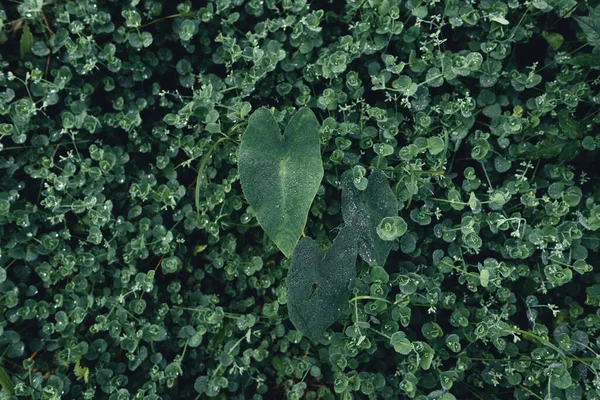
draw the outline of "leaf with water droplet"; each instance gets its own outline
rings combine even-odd
[[[573,17],[579,25],[583,32],[589,44],[596,47],[600,46],[600,23],[599,12],[594,10],[590,12],[590,16],[577,16]]]
[[[336,321],[343,306],[347,301],[350,294],[350,284],[356,275],[357,239],[356,231],[349,227],[344,227],[324,255],[315,241],[309,238],[305,238],[300,241],[294,252],[290,269],[286,281],[287,285],[288,309],[290,319],[296,328],[306,336],[313,341],[319,340],[327,328]]]
[[[400,331],[393,334],[390,339],[390,343],[394,348],[395,351],[403,355],[408,355],[413,351],[414,347],[407,337],[405,333]]]
[[[376,264],[383,266],[393,245],[393,241],[386,241],[381,239],[377,232],[377,227],[385,217],[396,217],[398,213],[398,204],[393,192],[390,187],[384,174],[379,169],[374,169],[368,179],[368,184],[366,189],[362,191],[358,190],[353,183],[352,176],[348,171],[342,175],[342,213],[345,224],[354,228],[359,238],[359,253],[362,259],[370,265]]]
[[[238,160],[241,186],[246,199],[254,210],[259,223],[264,230],[286,257],[291,256],[297,244],[306,223],[310,207],[316,195],[324,173],[320,149],[319,124],[313,112],[307,108],[300,109],[290,121],[282,136],[275,119],[269,110],[262,108],[254,112],[250,118],[239,149]]]
[[[196,380],[194,384],[194,388],[198,393],[203,394],[206,390],[208,380],[208,376],[199,376]]]
[[[484,287],[488,287],[489,282],[490,278],[490,271],[487,269],[482,269],[480,273],[480,282],[483,288]]]

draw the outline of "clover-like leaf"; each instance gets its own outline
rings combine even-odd
[[[384,240],[378,235],[377,228],[385,217],[396,217],[398,213],[398,204],[393,192],[390,187],[384,174],[380,170],[374,169],[369,178],[367,188],[362,191],[358,190],[353,183],[351,174],[346,173],[342,174],[342,213],[345,224],[354,227],[359,237],[359,253],[362,259],[370,265],[376,264],[383,266],[393,245],[392,241]]]
[[[246,199],[255,211],[259,224],[287,258],[293,253],[306,223],[310,207],[315,197],[324,173],[320,150],[320,141],[318,133],[319,124],[313,112],[307,108],[300,109],[288,124],[282,137],[274,116],[267,109],[263,108],[254,112],[249,119],[247,128],[242,138],[238,158],[241,186]]]
[[[207,383],[209,379],[209,377],[204,375],[205,376],[199,376],[196,380],[194,384],[194,388],[198,393],[203,394],[206,390]]]
[[[167,274],[176,273],[180,268],[182,264],[181,260],[179,257],[175,256],[171,256],[162,260],[161,265],[163,273]]]
[[[457,353],[461,350],[460,337],[455,334],[451,334],[446,337],[445,341],[446,345],[449,349],[455,353]]]
[[[435,354],[435,350],[428,344],[424,342],[416,341],[418,342],[413,342],[415,349],[420,357],[419,366],[424,370],[428,370],[431,366],[431,364]]]
[[[399,237],[403,236],[407,230],[407,225],[403,218],[398,216],[394,216],[390,217],[385,217],[376,228],[377,233],[379,237],[383,240],[388,241],[392,241]]]
[[[323,255],[316,242],[309,238],[305,238],[300,241],[294,252],[290,269],[287,277],[288,309],[290,319],[297,329],[310,339],[314,341],[319,340],[325,331],[338,317],[343,306],[347,302],[350,291],[349,287],[356,274],[357,241],[356,234],[351,227],[344,227],[340,232],[329,249]]]
[[[550,369],[551,373],[550,377],[550,381],[553,386],[561,389],[565,389],[571,386],[572,382],[572,378],[570,374],[567,369],[562,366],[555,367],[552,365],[547,369]]]
[[[445,142],[442,138],[438,136],[434,136],[427,139],[427,144],[428,150],[432,156],[440,153],[444,150],[445,146]]]
[[[393,346],[395,351],[403,355],[407,355],[413,351],[414,347],[413,345],[406,336],[405,332],[395,332],[390,339],[390,344]]]

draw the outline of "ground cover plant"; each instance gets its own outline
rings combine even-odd
[[[600,4],[595,0],[405,0],[232,0],[182,1],[134,0],[13,0],[0,2],[0,399],[371,399],[408,398],[421,400],[522,399],[567,400],[600,399],[599,149],[600,145]]]

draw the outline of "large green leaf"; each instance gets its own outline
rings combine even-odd
[[[561,129],[560,133],[560,137],[570,139],[577,139],[582,136],[581,129],[580,125],[575,119],[571,117],[571,113],[566,109],[561,109],[558,114],[558,119],[559,125]]]
[[[586,67],[590,67],[595,68],[600,67],[600,54],[584,53],[586,54],[582,54],[572,57],[568,62],[569,64],[577,66]]]
[[[340,232],[329,249],[323,255],[316,242],[309,238],[302,239],[294,251],[290,270],[287,277],[288,309],[290,319],[297,329],[310,339],[316,341],[320,339],[323,333],[339,316],[341,309],[348,300],[350,292],[349,286],[356,275],[357,239],[356,234],[351,227],[344,227]]]
[[[398,215],[398,205],[394,194],[390,187],[384,174],[379,169],[374,169],[369,178],[367,188],[363,191],[357,189],[353,182],[352,174],[346,173],[342,174],[342,213],[345,224],[353,227],[359,236],[359,254],[364,261],[371,265],[376,263],[380,266],[384,265],[388,255],[393,246],[393,241],[382,240],[377,232],[377,227],[385,217],[394,217]]]
[[[250,118],[240,146],[238,160],[241,185],[246,199],[255,211],[259,224],[287,258],[291,255],[301,235],[307,220],[309,210],[316,194],[324,173],[320,150],[320,142],[318,132],[319,124],[313,112],[307,108],[300,109],[288,124],[282,137],[274,116],[267,109],[263,108],[254,112]]]
[[[4,389],[9,395],[13,395],[14,393],[14,385],[11,379],[4,368],[0,365],[0,388]],[[0,357],[0,362],[2,362],[2,360]]]
[[[589,44],[593,46],[600,46],[600,6],[595,10],[590,10],[590,16],[585,17],[577,16],[573,17],[577,22],[583,31]]]

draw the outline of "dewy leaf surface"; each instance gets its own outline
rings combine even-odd
[[[318,132],[319,124],[313,112],[307,108],[300,109],[288,124],[282,137],[275,119],[267,109],[263,108],[254,112],[250,118],[240,146],[238,160],[241,185],[246,199],[255,211],[259,223],[264,230],[286,257],[291,256],[305,226],[310,208],[324,174]]]
[[[316,242],[309,238],[303,238],[295,249],[287,279],[288,303],[288,310],[290,319],[297,329],[314,342],[319,340],[327,328],[336,321],[342,308],[347,301],[350,293],[349,286],[356,275],[357,239],[356,234],[351,227],[345,227],[340,232],[329,249],[323,255]]]
[[[366,190],[360,191],[353,185],[352,176],[346,173],[342,174],[342,213],[345,224],[354,228],[359,236],[359,254],[364,261],[371,265],[376,263],[380,266],[384,265],[394,242],[382,240],[377,233],[377,227],[384,217],[398,216],[398,204],[393,192],[390,187],[384,174],[379,169],[374,169],[369,178]]]
[[[577,22],[583,31],[589,43],[593,46],[600,46],[600,11],[591,10],[589,17],[583,16],[577,16],[573,17]]]

